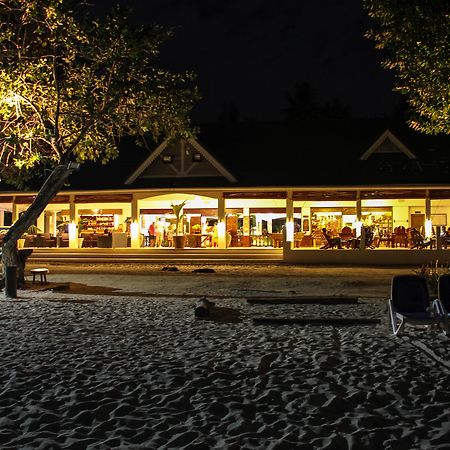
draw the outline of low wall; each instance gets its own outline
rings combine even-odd
[[[398,249],[374,249],[358,250],[336,249],[319,250],[301,249],[290,249],[285,247],[283,251],[283,261],[290,264],[351,265],[358,266],[363,265],[374,266],[381,265],[385,266],[406,265],[421,265],[437,261],[443,264],[450,263],[450,250],[434,250],[426,249],[420,250]]]

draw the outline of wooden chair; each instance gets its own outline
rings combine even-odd
[[[410,249],[423,249],[428,247],[432,248],[432,241],[430,240],[426,240],[418,230],[414,228],[410,228],[410,239],[411,245]]]
[[[349,248],[352,244],[354,237],[353,231],[350,227],[346,226],[347,227],[343,227],[339,235],[341,239],[341,244],[346,247]]]
[[[394,228],[394,233],[392,239],[392,246],[395,247],[407,247],[408,242],[408,238],[405,227],[401,226]]]

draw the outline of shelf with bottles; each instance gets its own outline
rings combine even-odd
[[[79,215],[79,227],[80,231],[98,231],[106,229],[114,229],[114,216],[111,214],[107,215]]]

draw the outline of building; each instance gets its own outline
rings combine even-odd
[[[61,246],[144,247],[150,251],[157,245],[169,249],[174,245],[175,221],[172,206],[185,201],[181,228],[185,237],[183,241],[185,248],[280,248],[286,261],[309,263],[413,264],[429,261],[434,258],[447,259],[446,239],[441,236],[450,224],[450,139],[446,136],[426,136],[415,133],[404,126],[379,119],[367,120],[333,120],[266,123],[214,124],[203,128],[197,139],[161,143],[150,153],[125,141],[119,158],[106,166],[88,163],[70,180],[70,185],[54,199],[37,222],[38,232],[24,245],[39,246]],[[20,192],[3,189],[0,195],[0,226],[16,220],[32,201],[35,192]],[[343,246],[356,251],[323,251],[326,244],[322,229],[326,229],[330,236],[340,238]],[[426,245],[423,249],[412,229],[419,231]]]

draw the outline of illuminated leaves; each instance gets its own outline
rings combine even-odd
[[[375,20],[379,28],[368,31],[367,36],[374,40],[377,48],[386,52],[384,67],[394,71],[396,75],[396,90],[405,95],[415,114],[409,121],[409,125],[415,130],[431,134],[443,133],[450,134],[450,3],[446,0],[365,0],[365,5],[369,15]]]
[[[76,10],[72,11],[67,7],[72,3],[64,0],[0,0],[0,169],[5,179],[18,185],[28,178],[33,169],[54,164],[74,157],[80,162],[97,160],[105,163],[118,155],[117,142],[124,134],[140,138],[149,132],[155,139],[190,134],[188,115],[197,96],[192,74],[173,74],[157,66],[156,60],[160,45],[171,34],[157,26],[132,26],[123,12],[117,10],[102,22],[88,19],[85,2],[73,3]]]

